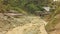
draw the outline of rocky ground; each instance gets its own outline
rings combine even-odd
[[[56,15],[55,17],[56,21],[55,19],[54,23],[48,24],[48,28],[45,29],[46,24],[47,26],[48,20],[47,22],[42,19],[38,16],[33,16],[29,15],[31,16],[25,15],[22,16],[21,14],[19,17],[13,16],[9,16],[2,14],[0,14],[0,34],[60,34],[60,14]],[[46,30],[47,30],[47,31],[46,32]]]
[[[0,14],[0,34],[47,34],[46,30],[45,29],[45,25],[48,23],[43,20],[38,16],[19,16],[19,18],[14,17],[10,16],[5,16],[7,15]]]

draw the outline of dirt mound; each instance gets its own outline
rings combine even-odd
[[[19,16],[19,18],[15,18],[15,17],[7,16],[3,14],[0,14],[0,34],[6,34],[7,33],[8,34],[9,31],[11,30],[14,31],[15,29],[18,29],[17,32],[18,33],[18,31],[20,31],[19,29],[21,29],[23,33],[24,28],[28,30],[26,30],[26,33],[27,31],[30,31],[30,30],[32,31],[33,30],[34,31],[36,30],[36,34],[38,32],[38,30],[41,30],[42,32],[44,31],[44,32],[46,32],[44,27],[47,24],[44,20],[41,19],[39,16]],[[41,25],[41,29],[39,29]],[[33,27],[33,25],[36,25]],[[28,24],[26,25],[26,24]],[[26,28],[25,27],[26,27]],[[29,27],[30,27],[30,28]],[[33,27],[33,28],[32,27]],[[23,28],[23,29],[22,28]],[[31,30],[32,29],[32,30]],[[44,30],[43,29],[44,29]],[[43,30],[43,31],[42,31]],[[12,33],[12,32],[11,32]],[[14,33],[14,32],[13,33]],[[28,33],[27,33],[28,34]],[[35,34],[35,33],[34,34]]]
[[[46,29],[45,31],[45,26],[47,23],[39,17],[33,16],[28,16],[27,19],[31,22],[29,23],[28,23],[22,26],[17,26],[19,27],[14,28],[6,33],[7,34],[47,34]]]

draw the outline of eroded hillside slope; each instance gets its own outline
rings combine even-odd
[[[0,34],[41,34],[39,33],[43,34],[47,34],[46,29],[45,31],[45,26],[47,23],[38,16],[19,16],[19,18],[17,18],[10,16],[11,17],[1,14],[0,15]],[[27,31],[24,31],[25,30]]]

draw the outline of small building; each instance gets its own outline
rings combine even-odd
[[[49,7],[43,7],[46,11],[50,11],[51,8]]]

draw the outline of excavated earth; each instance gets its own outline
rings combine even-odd
[[[45,29],[45,25],[48,23],[46,22],[38,16],[18,16],[20,17],[13,16],[9,16],[2,14],[0,14],[0,34],[47,34],[47,31]]]
[[[42,19],[39,16],[32,16],[30,15],[30,16],[27,15],[27,16],[26,15],[20,15],[20,16],[11,16],[11,15],[10,16],[9,15],[5,15],[0,13],[0,34],[60,34],[60,14],[56,15],[56,17],[55,17],[56,20],[54,21],[55,23],[49,24],[50,26],[49,25],[47,29],[49,29],[46,31],[45,27],[47,25],[47,22]],[[53,27],[54,26],[54,27]],[[48,31],[49,30],[49,31]]]

